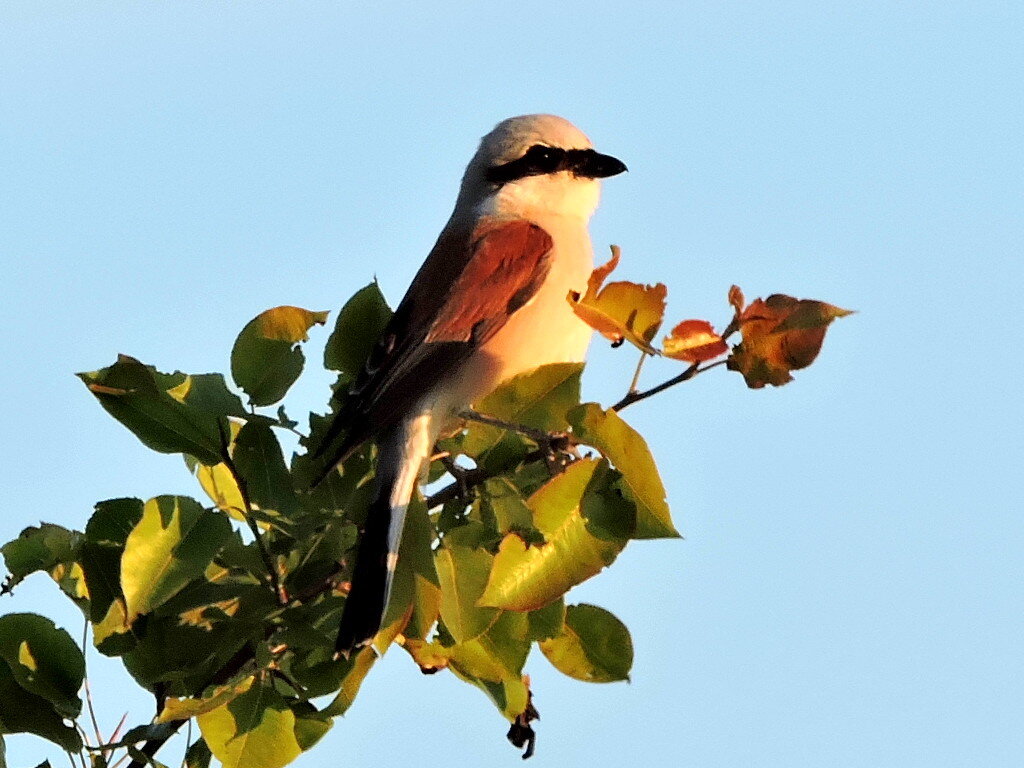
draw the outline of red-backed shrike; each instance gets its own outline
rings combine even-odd
[[[342,655],[370,642],[379,629],[390,591],[406,509],[439,435],[458,423],[458,414],[506,379],[548,363],[583,361],[592,332],[573,312],[566,299],[570,291],[583,291],[594,265],[587,224],[599,201],[599,179],[622,173],[627,167],[616,158],[596,152],[587,136],[569,122],[553,115],[529,115],[506,119],[485,136],[465,172],[452,215],[401,302],[317,452],[334,467],[370,438],[379,444],[375,500],[369,508],[337,640],[337,649]]]

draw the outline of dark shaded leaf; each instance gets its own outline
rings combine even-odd
[[[132,432],[148,447],[159,452],[188,454],[205,464],[217,464],[220,460],[222,426],[226,428],[220,417],[181,402],[158,385],[158,378],[165,383],[172,383],[173,379],[164,374],[159,374],[130,356],[120,355],[115,365],[96,371],[77,374],[105,409]]]
[[[0,663],[0,734],[31,733],[47,739],[57,744],[67,751],[76,752],[82,748],[82,741],[77,731],[66,724],[51,702],[20,687],[9,667],[5,663]]]
[[[249,397],[249,402],[254,406],[268,406],[281,399],[300,374],[304,364],[304,356],[298,344],[308,339],[308,331],[315,324],[324,325],[329,312],[315,312],[291,306],[281,306],[263,312],[247,324],[234,343],[231,355],[231,370],[234,381]]]
[[[284,522],[290,522],[301,509],[292,486],[291,476],[285,464],[280,445],[271,428],[262,423],[250,422],[243,426],[234,441],[233,458],[235,467],[244,481],[250,502],[262,513],[261,518],[272,522],[279,516],[285,518]]]
[[[329,338],[324,351],[324,368],[343,372],[353,378],[359,374],[374,345],[380,337],[392,314],[375,280],[354,294],[339,312],[334,329]]]
[[[81,651],[66,631],[55,626],[51,620],[32,613],[14,613],[0,617],[0,656],[21,688],[48,701],[60,715],[70,718],[77,717],[81,710],[81,701],[78,694],[84,678],[85,662]]]

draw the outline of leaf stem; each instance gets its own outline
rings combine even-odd
[[[628,393],[634,393],[638,391],[639,381],[642,368],[648,356],[646,351],[641,350],[641,355],[639,360],[632,380],[629,388]]]

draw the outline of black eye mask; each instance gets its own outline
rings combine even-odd
[[[616,158],[601,154],[592,149],[572,149],[568,150],[538,144],[531,147],[522,157],[504,164],[489,168],[486,173],[487,181],[500,185],[530,176],[543,175],[567,170],[577,177],[595,178],[603,178],[619,174],[627,170],[626,166]]]

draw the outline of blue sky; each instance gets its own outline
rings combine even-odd
[[[859,310],[833,327],[819,361],[784,389],[749,392],[735,374],[716,372],[625,411],[657,455],[683,541],[635,542],[610,570],[570,595],[612,609],[632,630],[637,654],[631,683],[591,687],[559,676],[539,655],[528,663],[542,718],[535,765],[617,765],[673,759],[692,766],[1012,766],[1024,751],[1024,700],[1021,465],[1021,337],[1015,304],[1022,276],[1024,177],[1024,14],[1019,3],[657,3],[375,4],[362,9],[327,3],[8,3],[0,5],[0,323],[0,355],[8,369],[2,440],[5,491],[0,540],[41,519],[81,528],[97,499],[199,492],[176,458],[151,454],[101,411],[71,373],[107,365],[122,351],[166,370],[224,370],[235,333],[257,312],[282,303],[332,311],[376,274],[388,298],[397,302],[450,210],[461,172],[481,135],[507,115],[548,110],[572,119],[631,172],[609,180],[591,232],[599,255],[611,242],[623,246],[622,278],[668,284],[670,319],[727,320],[726,291],[735,282],[751,297],[781,291]],[[454,766],[518,763],[502,721],[481,694],[444,675],[424,679],[401,653],[392,653],[370,676],[355,707],[298,766],[387,765],[423,760]],[[129,706],[136,721],[151,710],[109,663],[93,655],[89,670],[106,728]],[[629,385],[633,355],[594,344],[585,395],[609,403]],[[39,610],[79,627],[45,580],[36,577],[3,602],[2,610]],[[328,379],[312,374],[287,399],[292,416],[323,404]],[[33,765],[52,752],[30,737],[9,737],[8,764]],[[677,369],[649,365],[647,384]],[[309,347],[315,359],[327,334],[319,330]]]

